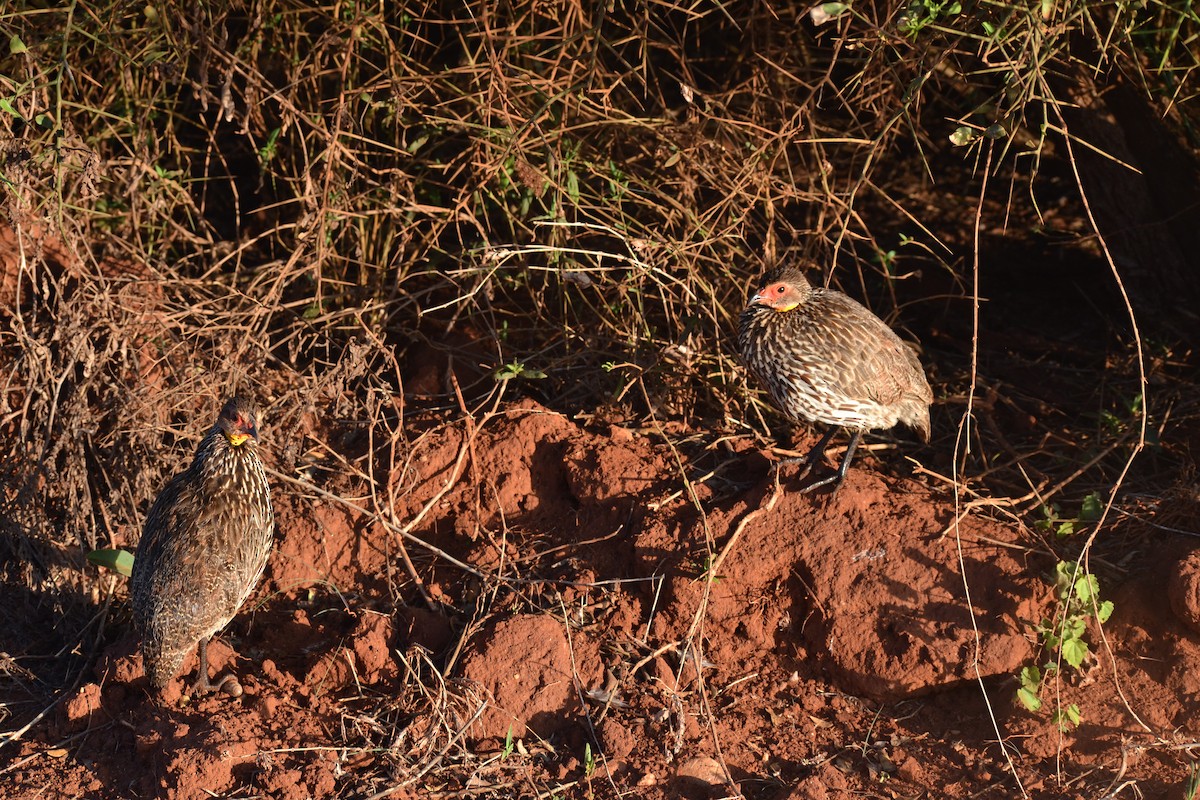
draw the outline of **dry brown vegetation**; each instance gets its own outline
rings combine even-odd
[[[1190,529],[1195,497],[1197,280],[1190,255],[1200,250],[1195,11],[1180,4],[946,5],[922,1],[853,4],[818,26],[810,6],[745,3],[699,5],[280,3],[66,5],[14,3],[0,13],[0,175],[5,223],[0,271],[0,447],[0,552],[6,606],[17,612],[0,639],[0,764],[29,741],[54,746],[53,704],[89,682],[126,625],[121,583],[84,564],[88,550],[133,544],[149,500],[191,451],[222,395],[247,391],[267,407],[271,468],[296,520],[334,509],[388,544],[388,572],[356,587],[287,586],[276,572],[272,598],[378,609],[436,608],[456,632],[440,653],[405,656],[387,691],[335,707],[343,727],[325,740],[346,776],[325,792],[355,798],[396,785],[507,796],[583,796],[571,768],[471,785],[479,756],[462,732],[476,707],[454,679],[464,644],[503,614],[561,608],[531,585],[626,579],[626,573],[576,575],[556,547],[508,562],[436,543],[438,507],[458,481],[482,481],[476,436],[523,396],[591,431],[628,430],[662,448],[661,495],[704,508],[697,486],[745,492],[744,459],[786,428],[747,382],[729,341],[751,279],[775,260],[800,257],[920,343],[937,395],[934,442],[915,474],[958,520],[972,514],[1011,526],[1026,552],[1089,564],[1104,585],[1126,576],[1150,526]],[[429,442],[451,448],[442,494],[420,494]],[[490,540],[507,529],[480,511],[469,538]],[[696,556],[700,575],[723,544],[708,535]],[[788,796],[782,781],[740,790],[754,797]],[[1050,505],[1082,532],[1060,538]],[[617,779],[585,789],[606,796],[631,788]],[[1045,797],[1072,785],[1060,770]],[[399,757],[406,736],[429,744]],[[346,752],[391,753],[361,764]],[[1099,498],[1101,516],[1077,510]]]

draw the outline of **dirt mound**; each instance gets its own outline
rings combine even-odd
[[[771,512],[756,518],[745,530],[742,545],[730,555],[708,599],[708,620],[722,632],[723,648],[705,653],[711,660],[733,664],[780,647],[802,646],[821,659],[846,689],[882,700],[897,700],[978,677],[1011,674],[1034,654],[1019,621],[1035,618],[1048,593],[1011,555],[1018,549],[1016,532],[984,519],[967,518],[952,526],[953,514],[921,487],[903,480],[892,485],[877,476],[859,472],[832,498],[785,493]],[[638,538],[639,549],[650,552],[678,550],[699,533],[700,525],[694,518],[668,527],[651,524]],[[704,589],[692,576],[682,575],[672,581],[665,613],[678,619],[680,636],[692,618]],[[727,510],[711,513],[704,524],[717,531],[729,530],[766,499],[771,487],[764,481]],[[970,604],[965,599],[966,586],[972,593]]]
[[[1129,707],[1115,690],[1108,653],[1061,692],[1084,710],[1084,722],[1066,733],[1015,706],[1016,673],[1036,657],[1032,625],[1053,607],[1050,558],[1024,548],[1019,530],[978,515],[955,515],[951,500],[911,478],[885,476],[864,459],[836,496],[789,493],[786,467],[779,496],[764,458],[744,447],[680,492],[668,444],[612,427],[594,431],[525,399],[485,419],[430,428],[395,475],[398,519],[420,519],[415,535],[461,561],[466,570],[435,559],[367,509],[327,498],[278,497],[280,542],[258,595],[210,649],[215,668],[237,670],[246,694],[183,701],[179,678],[158,704],[150,697],[132,636],[122,636],[107,646],[90,675],[16,745],[4,773],[8,798],[38,797],[50,773],[65,796],[182,798],[250,792],[283,798],[365,795],[399,785],[416,791],[408,767],[441,752],[476,763],[477,780],[502,795],[527,763],[571,797],[635,786],[643,797],[703,797],[737,788],[748,797],[839,797],[881,785],[907,796],[938,785],[941,798],[974,795],[992,785],[1003,797],[1016,794],[1005,755],[991,746],[997,726],[1021,745],[1010,754],[1032,797],[1062,797],[1049,776],[1060,758],[1074,770],[1114,776],[1123,744],[1166,736],[1188,736],[1200,707],[1200,643],[1174,616],[1160,587],[1173,580],[1172,602],[1186,610],[1191,572],[1178,545],[1148,542],[1162,563],[1121,586],[1106,634]],[[1171,750],[1124,750],[1143,789],[1170,789]],[[436,608],[406,604],[385,588],[404,577],[397,563],[402,540]],[[704,572],[740,524],[743,528],[711,583]],[[428,773],[426,787],[455,788],[454,780]]]

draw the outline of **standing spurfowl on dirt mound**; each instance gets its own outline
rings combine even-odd
[[[890,428],[900,421],[915,429],[925,441],[929,441],[932,392],[916,355],[884,322],[859,303],[839,292],[811,286],[799,269],[787,265],[767,273],[740,318],[738,340],[744,363],[769,393],[776,405],[793,421],[808,420],[832,425],[808,456],[802,479],[817,463],[838,426],[852,431],[848,448],[836,473],[805,486],[803,493],[834,482],[834,493],[842,483],[863,431]]]
[[[135,624],[141,634],[144,667],[152,685],[160,690],[176,675],[190,650],[198,645],[198,677],[189,691],[202,695],[218,688],[235,697],[242,693],[235,675],[227,675],[214,685],[208,681],[207,641],[230,621],[260,579],[273,541],[274,517],[266,475],[258,453],[258,417],[250,402],[236,397],[226,402],[215,424],[201,442],[191,466],[168,483],[150,509],[134,561],[131,588]]]

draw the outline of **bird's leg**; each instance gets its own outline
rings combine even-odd
[[[207,646],[209,639],[206,637],[199,640],[197,649],[198,655],[198,662],[197,675],[196,679],[189,688],[189,693],[195,696],[202,696],[212,692],[213,688],[208,679],[209,666],[207,656]]]
[[[210,638],[206,637],[199,640],[198,645],[199,666],[197,678],[188,691],[194,696],[202,696],[217,691],[221,691],[232,697],[238,697],[244,692],[235,675],[231,673],[225,676],[214,685],[208,680],[209,666],[207,655],[207,645]]]
[[[813,482],[800,490],[800,493],[808,493],[815,489],[832,483],[834,484],[831,496],[836,494],[845,477],[862,434],[862,430],[856,430],[852,435],[845,454],[838,469],[834,474]],[[826,444],[827,440],[823,439],[820,445]]]
[[[805,466],[794,480],[801,481],[809,475],[817,464],[823,457],[826,448],[836,431],[836,427],[830,426],[816,445],[806,455],[787,458],[774,463],[770,470],[769,474],[777,480],[779,472],[783,467],[805,461]]]
[[[838,429],[831,425],[815,446],[811,449],[807,455],[786,459],[778,463],[778,467],[789,464],[805,461],[806,465],[801,473],[797,477],[798,481],[804,479],[822,459],[826,448]]]

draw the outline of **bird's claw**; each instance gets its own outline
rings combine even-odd
[[[201,674],[189,688],[188,693],[194,697],[201,697],[216,692],[220,692],[234,698],[242,696],[244,691],[236,676],[232,673],[224,676],[214,684],[209,681],[207,675]]]

